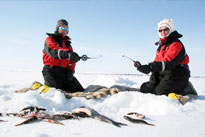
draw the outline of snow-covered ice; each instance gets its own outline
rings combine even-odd
[[[130,92],[126,91],[118,93],[118,94],[97,100],[87,100],[84,98],[78,98],[66,99],[62,93],[51,87],[49,92],[45,94],[40,94],[35,91],[30,91],[26,93],[15,93],[14,90],[29,86],[32,82],[36,80],[43,83],[43,79],[40,70],[12,70],[0,69],[0,113],[14,112],[18,112],[23,108],[29,106],[37,106],[46,108],[48,113],[58,113],[66,111],[69,112],[72,110],[81,106],[87,106],[93,108],[102,114],[116,121],[125,123],[129,126],[124,126],[120,128],[107,123],[88,118],[80,120],[67,120],[61,121],[64,125],[58,125],[45,122],[36,122],[16,127],[15,125],[23,121],[23,119],[16,117],[8,117],[6,116],[0,117],[1,120],[6,120],[9,122],[0,122],[0,137],[78,137],[76,136],[85,137],[111,137],[115,136],[122,137],[130,137],[134,136],[147,137],[205,137],[205,132],[203,129],[205,121],[204,114],[205,116],[205,78],[195,77],[190,78],[190,80],[198,92],[199,98],[186,103],[183,107],[177,100],[171,100],[165,96],[157,96],[150,94],[144,94],[137,92]],[[115,85],[120,85],[139,88],[141,84],[149,79],[149,75],[87,75],[78,73],[74,75],[77,77],[84,87],[91,85],[102,85],[108,87]],[[146,116],[145,120],[156,125],[154,127],[141,124],[134,124],[123,119],[123,115],[133,111],[144,114]]]

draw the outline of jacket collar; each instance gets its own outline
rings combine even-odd
[[[68,36],[63,36],[62,34],[58,33],[54,32],[56,33],[45,33],[50,37],[56,38],[62,40],[70,41],[72,39]]]
[[[154,44],[156,45],[162,45],[170,43],[175,40],[182,37],[184,35],[177,33],[179,32],[175,31],[171,33],[168,37],[160,39],[159,41]]]

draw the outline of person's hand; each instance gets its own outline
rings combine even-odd
[[[68,59],[76,63],[77,62],[81,59],[80,58],[78,54],[74,52],[70,51],[68,54]]]
[[[141,65],[137,67],[137,70],[143,73],[148,74],[151,72],[151,69],[149,65]]]
[[[152,62],[147,65],[142,65],[138,67],[137,66],[137,70],[143,73],[147,74],[151,72],[165,71],[163,70],[166,68],[162,69],[162,62]]]
[[[137,67],[141,66],[141,63],[138,61],[134,61],[134,67],[139,68]]]
[[[150,66],[152,72],[164,71],[165,68],[162,67],[162,65],[163,63],[162,62],[152,62],[148,64]],[[164,66],[164,67],[166,67]],[[165,64],[164,64],[165,65]]]

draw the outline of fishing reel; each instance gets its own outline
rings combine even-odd
[[[91,58],[86,55],[82,55],[80,58],[81,60],[86,61],[88,59],[89,59]]]

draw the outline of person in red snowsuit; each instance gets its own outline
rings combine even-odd
[[[147,93],[152,93],[158,95],[167,95],[170,93],[175,93],[183,95],[190,94],[197,94],[195,91],[191,90],[185,91],[184,88],[188,86],[190,86],[189,83],[190,72],[188,64],[189,62],[189,57],[186,52],[184,46],[180,40],[178,39],[182,37],[182,35],[177,32],[174,27],[174,21],[171,19],[166,19],[161,21],[158,24],[158,32],[160,37],[159,41],[154,44],[158,45],[158,47],[154,61],[148,64],[144,65],[139,64],[135,63],[137,70],[143,73],[147,74],[152,73],[149,81],[142,84],[140,88],[140,92]]]
[[[57,22],[56,30],[54,34],[48,33],[47,34],[48,36],[45,41],[43,53],[43,60],[44,66],[42,71],[43,75],[45,81],[44,84],[50,87],[54,87],[68,92],[72,92],[83,91],[84,89],[78,80],[74,76],[75,68],[76,64],[80,59],[79,55],[77,53],[73,52],[73,49],[71,45],[71,39],[67,35],[69,31],[68,28],[68,22],[64,19],[62,19]]]

